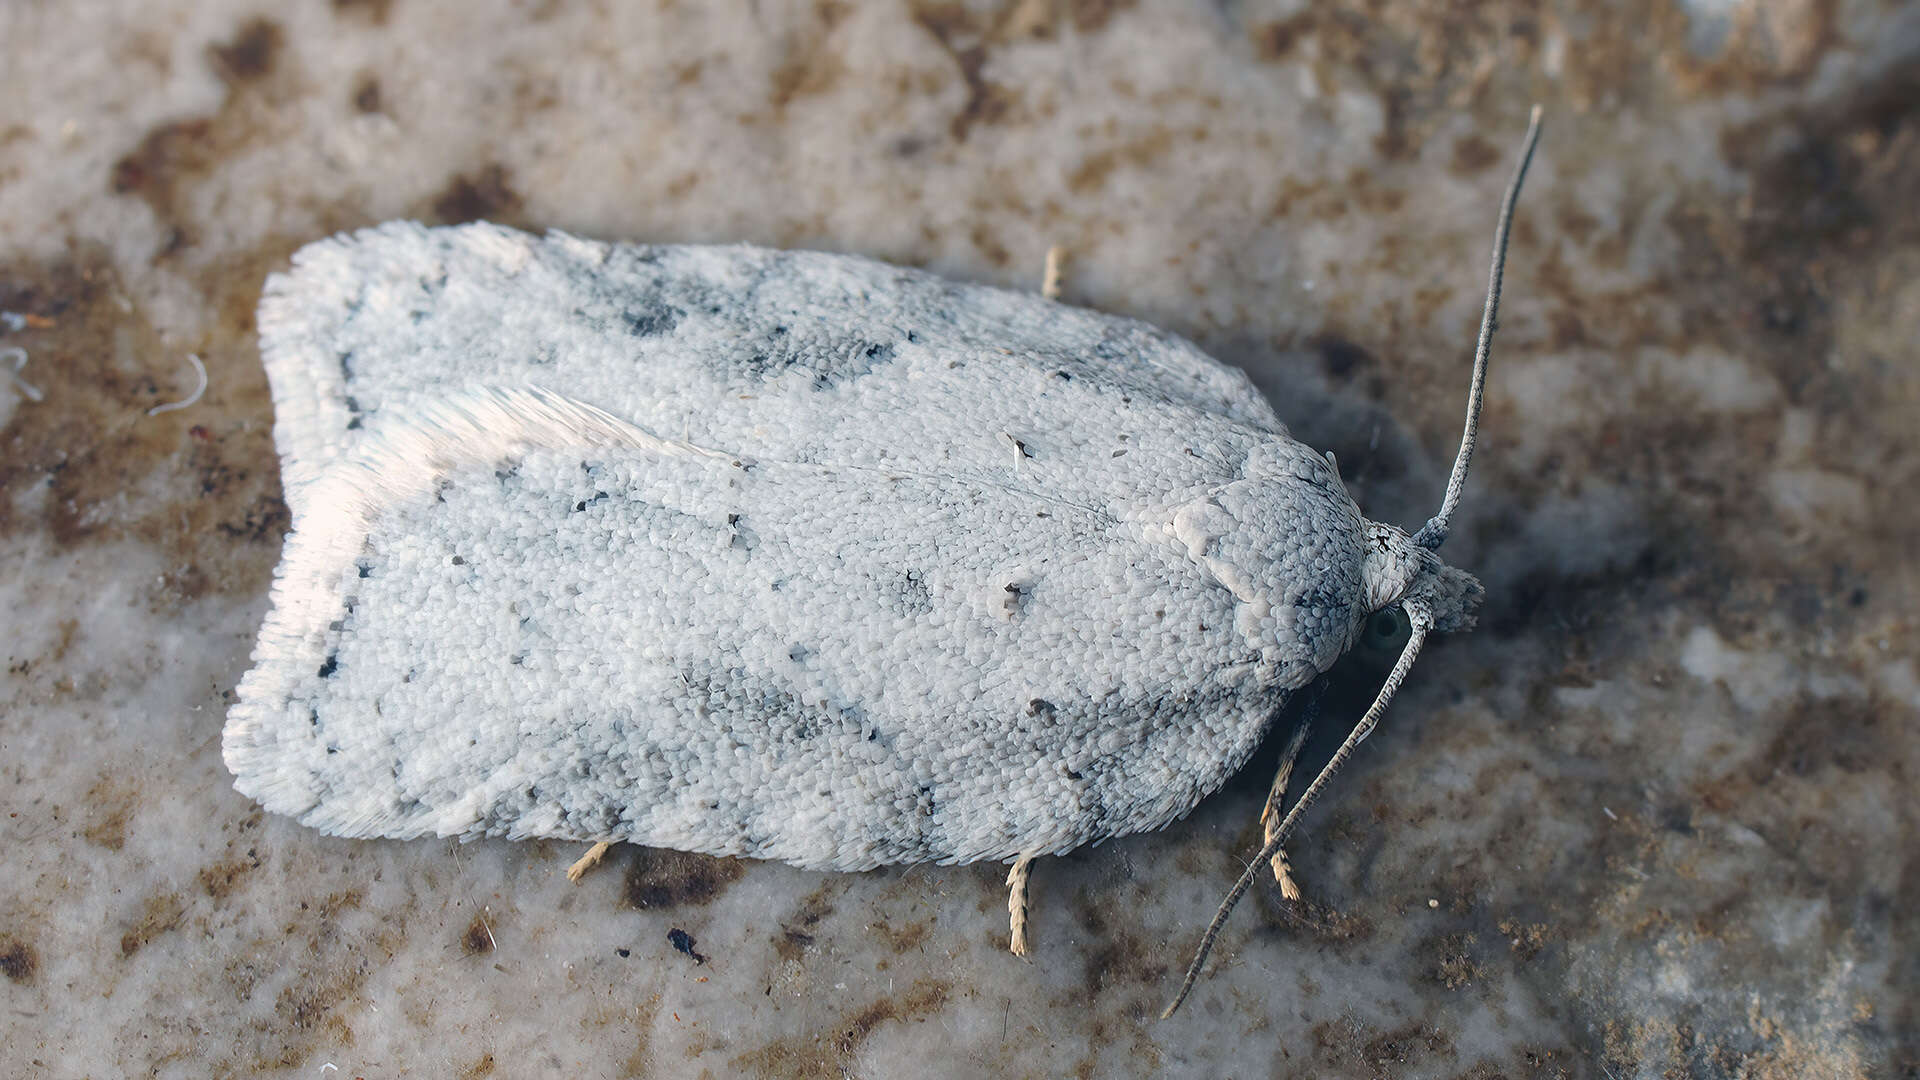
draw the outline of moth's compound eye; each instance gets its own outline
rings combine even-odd
[[[1368,651],[1394,656],[1404,647],[1410,636],[1411,622],[1399,606],[1391,606],[1378,610],[1369,616],[1363,632],[1361,644]]]

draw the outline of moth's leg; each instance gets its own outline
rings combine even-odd
[[[1062,264],[1065,250],[1059,245],[1052,245],[1046,252],[1041,290],[1043,298],[1050,300],[1058,300],[1061,290]]]
[[[596,842],[582,857],[569,866],[566,872],[568,880],[576,883],[602,860],[612,845],[607,842]]]
[[[1281,808],[1292,770],[1305,744],[1310,728],[1310,718],[1303,717],[1286,746],[1261,815],[1264,839],[1267,844],[1271,842],[1283,818]],[[1277,849],[1272,857],[1271,866],[1276,881],[1284,898],[1290,901],[1301,899],[1300,889],[1292,877],[1284,849]]]
[[[1016,858],[1007,878],[1009,893],[1008,909],[1010,916],[1010,950],[1014,955],[1024,957],[1030,952],[1027,934],[1028,918],[1030,869],[1033,861],[1032,855]]]

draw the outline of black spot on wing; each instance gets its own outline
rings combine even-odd
[[[595,272],[580,274],[576,271],[576,283],[583,294],[571,313],[574,318],[590,324],[596,331],[612,335],[624,334],[641,340],[673,334],[700,304],[701,296],[691,284],[661,273],[655,265],[658,254],[617,248],[610,252],[604,265]]]
[[[728,527],[732,534],[729,543],[730,548],[745,553],[754,551],[760,544],[760,537],[744,516],[736,513],[728,515],[727,520]]]
[[[864,376],[892,362],[897,352],[896,344],[861,340],[846,342],[822,341],[792,334],[786,324],[777,324],[765,330],[759,343],[717,363],[715,374],[726,382],[740,380],[762,382],[779,379],[792,370],[803,370],[812,374],[812,389],[819,391],[828,390]]]
[[[337,354],[337,363],[341,374],[343,386],[351,385],[354,377],[353,371],[355,359],[355,350],[347,350]],[[350,430],[360,429],[363,425],[362,407],[353,395],[343,395],[343,403],[350,416],[346,428]]]
[[[1008,581],[1003,586],[1004,598],[1001,602],[1001,610],[1006,616],[1011,617],[1021,614],[1024,610],[1032,590],[1032,583],[1023,581]]]
[[[931,612],[934,606],[930,587],[925,581],[923,571],[909,570],[902,575],[894,608],[896,613],[910,617]]]
[[[754,349],[730,366],[752,381],[764,381],[777,376],[798,363],[798,355],[767,349]],[[728,365],[722,364],[723,374]]]
[[[678,309],[657,301],[631,304],[621,312],[621,316],[628,333],[636,337],[654,337],[671,333],[680,323],[683,313]]]
[[[756,729],[767,731],[776,742],[806,742],[836,731],[844,737],[866,738],[878,731],[857,705],[808,704],[784,677],[758,675],[738,666],[722,669],[681,671],[681,681],[690,700],[704,704],[712,715],[752,718]],[[788,655],[794,662],[803,663],[812,651],[802,643],[790,643]]]

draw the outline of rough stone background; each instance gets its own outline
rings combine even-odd
[[[1237,2],[735,3],[11,0],[0,13],[0,349],[0,430],[0,852],[0,1074],[11,1076],[1035,1076],[1908,1077],[1920,1069],[1920,979],[1915,536],[1920,536],[1920,7],[1872,0],[1654,0]],[[627,848],[577,888],[560,873],[579,850],[548,844],[338,841],[263,814],[231,790],[218,740],[286,527],[252,322],[261,279],[306,240],[395,217],[555,226],[606,239],[752,242],[866,253],[972,280],[1031,286],[1049,242],[1070,250],[1067,300],[1151,319],[1250,369],[1300,435],[1334,452],[1370,514],[1413,525],[1435,506],[1456,436],[1495,203],[1531,101],[1550,125],[1519,217],[1478,465],[1449,555],[1489,584],[1480,631],[1436,646],[1296,848],[1305,904],[1256,888],[1183,1016],[1153,1020],[1220,894],[1258,842],[1255,818],[1275,749],[1181,824],[1037,866],[1034,963],[1007,955],[1001,867],[905,868],[848,877]],[[1380,672],[1361,657],[1333,679],[1329,717],[1351,719]],[[193,389],[188,353],[204,358],[210,385],[192,407],[148,415]]]

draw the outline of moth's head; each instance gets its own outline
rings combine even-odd
[[[1473,575],[1445,564],[1436,554],[1394,525],[1369,521],[1366,526],[1367,550],[1363,573],[1369,615],[1362,639],[1373,645],[1376,638],[1401,638],[1409,621],[1425,623],[1430,629],[1445,632],[1470,628],[1484,595],[1483,587]]]

